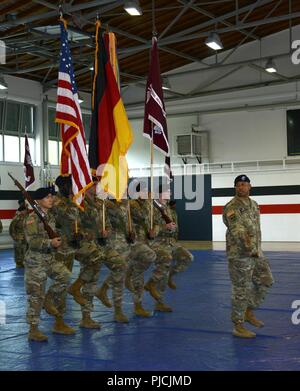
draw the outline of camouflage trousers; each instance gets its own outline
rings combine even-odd
[[[76,251],[75,255],[75,259],[80,262],[80,270],[79,277],[83,283],[81,290],[83,297],[87,300],[87,304],[81,306],[81,310],[84,315],[84,313],[89,314],[93,309],[93,300],[96,292],[97,286],[97,282],[99,277],[101,265],[104,260],[104,253],[103,249],[98,246],[94,241],[81,241],[80,248]]]
[[[130,274],[133,290],[133,300],[135,304],[143,302],[142,300],[144,289],[144,274],[156,260],[156,253],[146,244],[142,242],[138,242],[131,246],[131,250],[128,259],[128,273]]]
[[[28,298],[27,319],[28,324],[38,325],[40,320],[40,314],[44,303],[47,278],[53,279],[48,291],[53,299],[53,305],[57,308],[61,315],[63,315],[65,307],[65,302],[67,291],[67,287],[71,274],[64,264],[55,260],[54,256],[50,257],[46,257],[40,254],[36,257],[26,257],[24,262],[25,270],[25,287]]]
[[[192,254],[184,247],[179,245],[180,244],[174,243],[176,244],[172,244],[172,257],[174,262],[171,266],[170,270],[170,274],[174,274],[185,271],[190,265],[192,262],[194,258]]]
[[[264,300],[267,292],[274,282],[273,278],[267,258],[263,257],[257,258],[249,258],[229,259],[229,272],[232,284],[232,309],[231,318],[233,322],[243,322],[246,309],[248,308],[253,309],[257,308]]]
[[[22,241],[14,241],[14,252],[15,262],[17,267],[24,267],[24,262],[25,254],[27,249],[27,245],[26,241],[20,240]]]
[[[127,257],[129,253],[129,246],[126,241],[124,235],[116,234],[115,232],[115,238],[110,238],[109,243],[105,247],[105,258],[104,263],[106,267],[110,270],[110,272],[103,284],[105,284],[112,288],[112,292],[114,308],[122,308],[123,296],[124,284],[125,276],[127,268]]]
[[[167,285],[171,264],[173,258],[172,251],[172,247],[167,244],[163,241],[154,241],[149,243],[149,245],[156,255],[156,259],[154,263],[154,269],[150,278],[156,285],[157,289],[160,293],[160,297],[157,301],[163,304],[163,298]]]

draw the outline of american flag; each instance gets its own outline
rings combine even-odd
[[[76,84],[70,49],[68,42],[68,35],[65,20],[60,20],[61,32],[61,39],[60,62],[58,80],[57,100],[56,111],[56,122],[61,124],[62,149],[61,160],[61,175],[72,175],[72,184],[74,200],[79,206],[83,206],[83,200],[84,192],[93,184],[91,174],[86,148],[86,143],[82,120],[81,110],[78,100],[78,92]]]

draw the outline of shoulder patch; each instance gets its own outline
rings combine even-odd
[[[30,225],[30,224],[34,223],[35,219],[34,221],[34,218],[30,217],[32,218],[27,219],[26,224],[26,225]]]
[[[235,211],[233,210],[229,210],[226,214],[227,217],[230,217],[234,215],[235,213]]]

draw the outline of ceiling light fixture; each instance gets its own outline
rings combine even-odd
[[[277,69],[275,63],[271,57],[267,62],[265,68],[266,71],[270,73],[276,73],[277,71]]]
[[[0,75],[0,90],[4,90],[8,89],[8,86],[2,75]]]
[[[162,77],[162,89],[165,90],[171,90],[171,87],[168,77]]]
[[[129,14],[132,16],[137,16],[142,15],[142,10],[139,4],[139,1],[125,1],[124,4],[124,8],[128,14]]]
[[[223,45],[219,36],[217,33],[213,32],[214,33],[210,33],[210,34],[205,41],[205,44],[214,50],[218,50],[223,49]]]

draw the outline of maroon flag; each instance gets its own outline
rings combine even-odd
[[[152,41],[151,58],[149,74],[146,87],[145,105],[144,124],[144,130],[143,135],[151,140],[153,140],[153,146],[166,156],[166,165],[169,166],[169,147],[167,125],[165,107],[163,99],[163,94],[161,78],[157,42],[157,38],[153,36]]]
[[[25,185],[25,189],[29,189],[28,188],[35,180],[34,174],[34,170],[31,157],[30,152],[27,134],[25,134],[25,148],[24,165]]]

